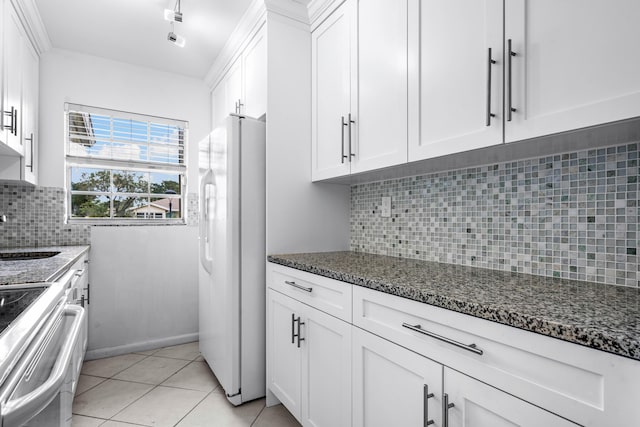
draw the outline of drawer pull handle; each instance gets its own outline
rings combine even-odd
[[[411,330],[445,342],[480,355],[483,355],[483,350],[479,349],[476,344],[465,344],[443,336],[428,331],[421,328],[421,325],[411,325],[403,322],[402,326]]]
[[[312,292],[312,288],[310,287],[306,287],[298,284],[293,281],[285,281],[285,283],[289,285],[307,292]]]

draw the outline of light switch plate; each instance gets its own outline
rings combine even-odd
[[[382,197],[381,212],[381,216],[383,217],[387,217],[387,218],[391,216],[391,197],[389,196],[384,196],[386,197]]]

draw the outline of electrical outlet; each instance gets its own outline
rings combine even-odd
[[[381,216],[383,217],[387,217],[387,218],[391,216],[391,197],[389,196],[384,196],[386,197],[382,197],[381,212]]]

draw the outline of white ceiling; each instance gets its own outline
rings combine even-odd
[[[183,23],[175,23],[175,33],[186,37],[186,46],[181,48],[167,41],[167,35],[170,30],[170,23],[164,20],[164,8],[173,9],[176,0],[35,0],[53,47],[75,51],[202,79],[209,70],[235,27],[252,0],[180,0],[184,19]]]

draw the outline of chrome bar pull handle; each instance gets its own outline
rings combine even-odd
[[[24,166],[30,168],[30,171],[33,172],[34,162],[34,137],[33,133],[31,133],[29,138],[25,138],[26,141],[30,141],[30,164]]]
[[[15,107],[12,106],[10,110],[11,111],[4,111],[4,116],[9,116],[11,121],[9,125],[5,125],[3,121],[3,129],[8,130],[10,130],[11,135],[12,134],[14,133],[14,125],[16,116],[15,111],[16,111]]]
[[[350,112],[348,115],[348,125],[349,153],[349,162],[351,162],[351,157],[355,157],[355,153],[352,152],[352,124],[355,124],[355,122],[356,121],[352,120],[352,117]]]
[[[285,281],[285,283],[289,285],[307,292],[312,292],[313,288],[300,285],[293,281]]]
[[[341,163],[344,164],[345,160],[348,156],[344,154],[345,139],[344,136],[344,127],[348,125],[345,121],[345,117],[341,115]]]
[[[492,84],[492,65],[497,63],[492,58],[492,48],[488,48],[488,57],[487,80],[487,95],[486,118],[486,126],[491,126],[491,118],[496,116],[491,113],[491,106]]]
[[[295,316],[292,312],[292,344],[294,343],[294,339],[298,338],[297,347],[300,348],[300,341],[304,341],[305,339],[301,337],[301,325],[304,325],[305,323],[301,321],[301,317],[299,317],[295,318]],[[295,332],[294,324],[296,323],[298,324],[297,328],[297,332]]]
[[[13,121],[12,119],[13,130],[12,132],[16,137],[18,134],[17,130],[18,131],[17,127],[18,123],[18,110],[12,107],[13,113]]]
[[[428,386],[427,384],[424,384],[423,389],[423,405],[424,410],[423,421],[423,427],[426,427],[430,425],[434,424],[434,420],[429,419],[428,403],[428,399],[433,398],[434,394],[433,393],[429,393]]]
[[[421,328],[421,325],[411,325],[407,323],[403,323],[402,326],[403,327],[422,334],[439,340],[463,349],[467,350],[479,355],[483,355],[483,350],[479,349],[476,344],[466,344],[459,342],[447,337],[434,333]]]
[[[455,407],[454,403],[449,403],[449,397],[447,393],[444,393],[443,398],[443,406],[442,410],[443,414],[443,427],[448,427],[449,415],[449,409]]]
[[[291,315],[291,343],[294,344],[295,342],[295,315],[293,312]]]
[[[298,326],[298,330],[297,337],[298,341],[297,343],[297,347],[300,348],[300,342],[305,340],[305,338],[302,338],[301,335],[301,325],[305,325],[305,322],[302,322],[300,317],[299,316],[297,320]]]
[[[512,113],[518,111],[512,107],[512,94],[513,90],[512,79],[512,58],[518,54],[512,50],[512,39],[508,39],[507,46],[508,64],[507,68],[508,84],[507,110],[507,121],[512,121]]]

